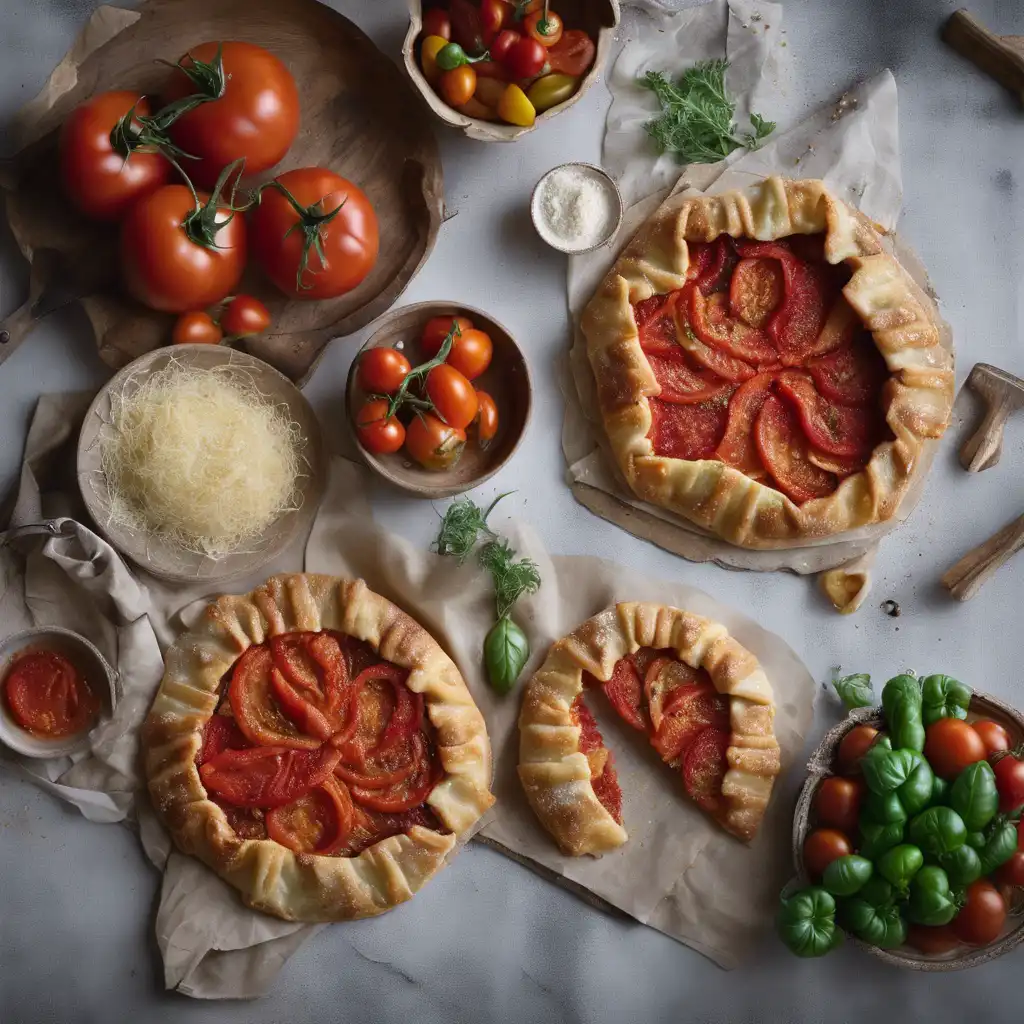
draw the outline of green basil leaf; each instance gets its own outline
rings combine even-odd
[[[502,617],[490,631],[484,641],[484,651],[485,663],[491,685],[498,693],[507,694],[512,690],[529,657],[530,651],[528,640],[524,632],[509,617]]]
[[[868,787],[873,793],[884,794],[896,789],[908,780],[911,775],[924,759],[916,751],[904,749],[889,750],[880,743],[875,743],[861,759],[861,769]]]
[[[855,674],[833,680],[833,686],[847,709],[872,706],[876,703],[869,674]]]

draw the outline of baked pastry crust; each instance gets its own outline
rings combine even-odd
[[[429,633],[393,604],[370,590],[362,580],[351,581],[324,575],[277,575],[247,595],[222,597],[209,605],[199,623],[167,651],[164,676],[141,736],[151,799],[179,849],[200,859],[236,888],[247,905],[290,921],[341,921],[378,915],[411,898],[441,867],[458,839],[495,801],[490,791],[491,751],[484,720],[457,668]],[[222,679],[246,649],[280,633],[337,630],[373,645],[382,658],[408,671],[407,687],[424,695],[427,715],[434,728],[443,776],[426,801],[449,834],[414,825],[406,833],[385,838],[353,857],[297,854],[270,839],[241,839],[232,829],[223,810],[208,797],[195,764],[206,724],[217,707]]]
[[[580,728],[573,723],[569,710],[584,687],[583,672],[589,672],[602,683],[610,679],[618,660],[644,647],[670,649],[691,668],[706,670],[719,693],[728,696],[731,735],[727,755],[728,768],[722,784],[723,805],[716,820],[737,838],[748,842],[757,832],[781,766],[779,748],[773,729],[775,706],[772,688],[757,659],[729,635],[725,626],[680,609],[649,603],[622,603],[591,618],[551,647],[548,657],[526,687],[519,721],[520,743],[519,775],[532,808],[564,853],[599,855],[621,846],[627,839],[626,831],[598,800],[590,780],[590,762],[580,750]]]
[[[953,356],[943,345],[934,306],[895,259],[883,250],[881,237],[868,220],[832,195],[822,181],[769,178],[749,190],[671,199],[635,236],[606,276],[582,314],[581,324],[597,385],[600,410],[612,452],[628,485],[640,499],[665,507],[740,547],[767,548],[828,536],[892,518],[920,465],[924,443],[942,435],[951,417],[954,387]],[[689,260],[688,242],[710,242],[723,233],[767,242],[796,234],[824,234],[826,259],[833,265],[844,261],[853,273],[842,293],[870,332],[891,373],[882,390],[883,411],[894,438],[878,445],[865,469],[844,479],[832,494],[797,505],[782,493],[715,459],[691,461],[656,455],[648,435],[653,423],[649,400],[662,392],[641,346],[631,304],[684,287]]]

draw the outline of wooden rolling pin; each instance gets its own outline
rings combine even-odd
[[[1007,525],[990,539],[961,558],[942,578],[941,583],[956,600],[965,601],[973,598],[993,574],[1024,546],[1024,514]]]
[[[949,46],[968,59],[987,74],[1016,95],[1020,103],[1024,106],[1024,36],[998,36],[987,29],[965,9],[959,9],[952,14],[942,29],[942,38]]]

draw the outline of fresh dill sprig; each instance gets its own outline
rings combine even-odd
[[[672,82],[664,72],[648,71],[640,80],[640,84],[656,94],[662,109],[661,114],[644,125],[646,130],[662,152],[673,152],[681,163],[715,163],[741,147],[756,148],[776,127],[775,123],[767,121],[758,114],[751,114],[752,132],[740,135],[734,123],[735,103],[729,96],[725,84],[725,74],[729,65],[726,60],[710,60],[697,63]]]
[[[447,509],[442,519],[438,535],[432,547],[439,554],[447,556],[456,556],[460,564],[465,561],[475,545],[479,534],[483,532],[493,537],[494,534],[487,525],[487,518],[498,502],[513,492],[505,492],[494,499],[487,509],[483,510],[468,498],[459,498]]]
[[[534,561],[528,558],[516,559],[516,553],[506,540],[491,540],[480,549],[478,556],[479,564],[491,574],[494,584],[497,616],[499,620],[505,618],[519,598],[536,592],[540,587],[541,579],[538,567]]]

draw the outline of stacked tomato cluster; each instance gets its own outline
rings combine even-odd
[[[438,829],[438,823],[424,803],[441,773],[427,730],[422,696],[407,689],[406,672],[378,658],[370,647],[341,634],[301,632],[281,635],[248,649],[233,667],[219,708],[206,726],[196,764],[209,797],[224,809],[233,828],[242,838],[268,838],[300,853],[353,855],[385,836],[404,832],[415,823]]]
[[[245,42],[210,42],[197,47],[177,62],[162,89],[163,105],[157,109],[136,92],[103,92],[75,110],[63,127],[60,150],[62,177],[69,199],[89,218],[120,222],[123,280],[131,295],[154,310],[191,315],[179,328],[175,341],[217,341],[224,334],[257,334],[269,325],[269,313],[256,299],[227,303],[219,325],[205,311],[222,304],[236,290],[250,254],[268,277],[289,298],[323,299],[347,293],[365,279],[375,264],[379,244],[377,219],[369,200],[357,186],[325,168],[305,168],[288,171],[240,200],[239,179],[273,168],[289,151],[299,128],[299,99],[296,85],[286,66],[267,50]]]
[[[721,236],[713,244],[691,243],[688,282],[683,289],[636,303],[634,311],[640,343],[662,392],[650,402],[653,420],[649,434],[655,454],[689,460],[716,459],[787,494],[797,504],[832,494],[841,480],[863,469],[886,430],[881,399],[888,370],[871,337],[841,293],[849,272],[825,262],[821,236],[797,236],[771,244]]]

